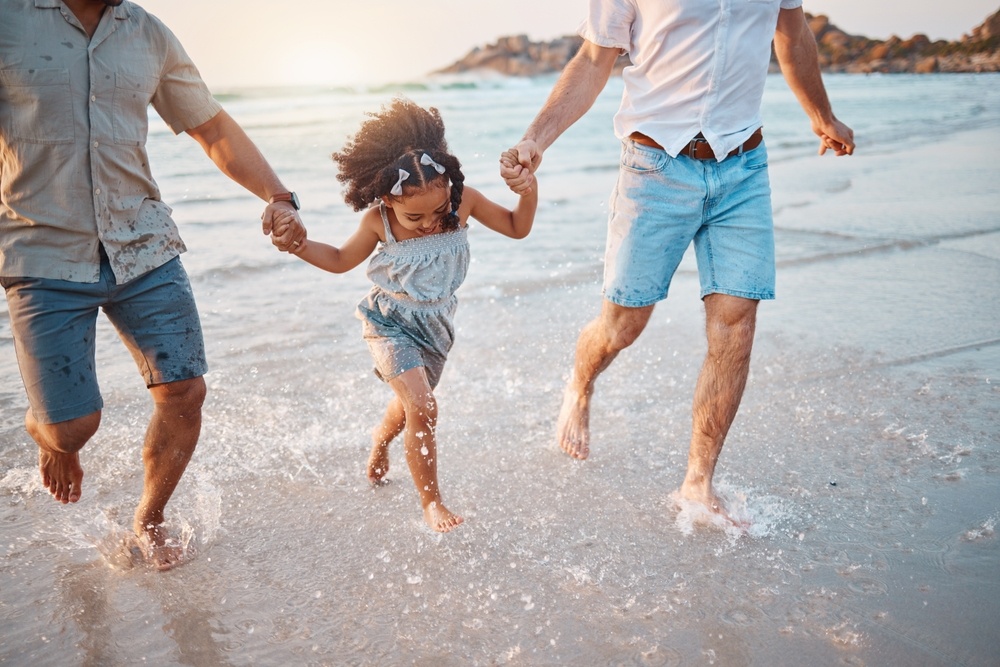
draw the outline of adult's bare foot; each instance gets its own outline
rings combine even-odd
[[[426,524],[432,529],[438,532],[444,533],[449,532],[464,522],[464,518],[451,512],[441,503],[432,501],[428,506],[424,508],[424,519]]]
[[[691,505],[695,505],[704,513],[721,519],[726,523],[745,531],[750,526],[747,522],[733,517],[723,500],[714,491],[710,486],[706,488],[702,485],[690,484],[686,481],[673,496],[675,504],[683,510],[686,504],[689,510]]]
[[[77,452],[68,453],[54,448],[51,440],[35,418],[30,407],[25,414],[25,428],[39,448],[39,467],[42,484],[56,500],[64,504],[77,502],[81,498],[83,473]],[[95,431],[99,418],[92,426]],[[83,441],[89,438],[90,431]]]
[[[389,454],[388,447],[389,443],[385,443],[374,441],[367,465],[367,476],[369,481],[372,486],[377,487],[387,484],[391,481],[385,478],[389,470]]]
[[[39,447],[39,466],[42,483],[56,500],[64,504],[77,502],[81,498],[83,473],[77,452],[70,454],[50,451]]]
[[[184,547],[174,538],[170,537],[163,525],[149,525],[135,535],[131,550],[135,558],[160,571],[165,571],[183,564],[188,559]]]
[[[557,423],[557,438],[560,448],[571,457],[582,460],[586,459],[589,455],[589,403],[586,398],[581,398],[573,389],[568,387],[565,391],[563,401]]]

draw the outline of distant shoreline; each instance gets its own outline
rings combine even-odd
[[[952,42],[944,40],[931,41],[926,35],[918,34],[904,40],[895,35],[884,41],[848,34],[833,24],[827,16],[805,14],[816,37],[822,71],[833,73],[965,73],[1000,72],[1000,9],[960,39]],[[534,42],[525,35],[501,37],[496,43],[481,47],[476,47],[463,58],[431,74],[458,74],[478,72],[489,72],[512,77],[529,77],[559,72],[580,48],[583,39],[575,35],[568,35],[548,41]],[[616,74],[628,65],[628,57],[622,56],[616,66]],[[778,65],[772,53],[771,69],[778,72]]]

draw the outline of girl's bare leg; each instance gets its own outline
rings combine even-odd
[[[389,469],[389,444],[403,431],[406,421],[404,407],[398,397],[394,397],[387,407],[382,421],[372,431],[372,446],[367,467],[367,476],[372,486],[378,486],[389,482],[385,477]]]
[[[389,382],[404,409],[405,417],[405,429],[404,442],[406,458],[423,507],[424,519],[428,526],[439,532],[448,532],[462,523],[463,518],[453,513],[444,506],[438,485],[435,430],[437,419],[437,405],[423,366],[405,372]]]

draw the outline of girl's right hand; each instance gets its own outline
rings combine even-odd
[[[511,148],[502,153],[500,159],[501,168],[499,173],[510,189],[517,194],[522,196],[531,192],[534,181],[530,161],[527,165],[519,162],[518,148]]]

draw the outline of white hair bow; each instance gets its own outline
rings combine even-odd
[[[428,154],[424,153],[420,160],[420,164],[426,166],[432,166],[438,174],[445,174],[446,168],[433,160]]]
[[[410,173],[403,169],[399,169],[399,178],[395,185],[390,189],[390,194],[394,196],[402,196],[403,192],[402,188],[402,184],[410,177]]]

